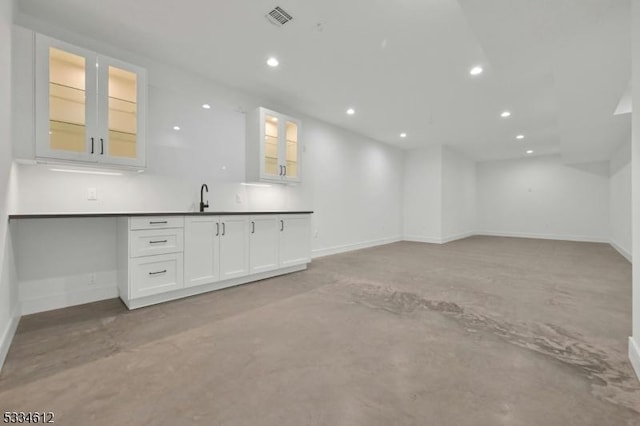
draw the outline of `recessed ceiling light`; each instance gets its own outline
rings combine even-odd
[[[267,65],[271,67],[276,67],[279,65],[279,61],[274,57],[270,57],[267,61]]]
[[[205,104],[202,105],[202,108],[205,109],[210,109],[211,107],[210,105],[205,103]]]
[[[176,125],[177,126],[173,126],[173,130],[178,131],[181,129],[180,127]]]
[[[401,133],[400,136],[402,138],[406,138],[407,136],[407,134],[405,133]]]
[[[516,139],[520,140],[524,139],[524,135],[520,134],[516,136]]]
[[[355,110],[352,108],[348,108],[350,109],[347,109],[346,113],[349,115],[351,115],[355,114]]]
[[[508,111],[504,111],[499,115],[503,118],[506,118],[510,116],[512,114]]]
[[[531,150],[528,150],[527,149],[526,154],[531,154],[535,151]]]
[[[469,71],[470,75],[475,76],[479,75],[483,72],[483,68],[480,66],[475,66]]]
[[[278,118],[276,117],[272,117],[269,119],[273,122],[278,122]]]

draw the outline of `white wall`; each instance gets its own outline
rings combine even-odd
[[[313,199],[313,210],[319,213],[312,216],[313,243],[312,248],[314,256],[329,254],[402,239],[403,155],[402,151],[377,143],[339,128],[308,118],[304,122],[303,134],[306,142],[305,163],[305,178]]]
[[[475,232],[476,209],[476,170],[475,161],[460,153],[452,147],[438,145],[424,148],[405,151],[404,176],[404,240],[433,243],[443,243],[471,235]]]
[[[632,114],[632,182],[640,183],[640,114],[637,110],[640,105],[640,0],[633,0],[631,22],[632,34],[632,105],[635,105],[635,110]],[[636,373],[640,378],[640,250],[633,250],[633,309],[633,317],[632,321],[633,329],[633,335],[629,341],[629,356]],[[640,247],[640,185],[632,185],[632,218],[633,247]]]
[[[610,213],[610,236],[611,244],[631,262],[632,245],[631,202],[631,143],[625,143],[615,150],[610,161],[610,199],[609,203]]]
[[[8,225],[7,215],[9,210],[11,181],[13,177],[11,165],[12,157],[11,134],[11,39],[11,24],[13,17],[13,1],[1,1],[0,6],[0,77],[0,94],[0,147],[0,290],[0,367],[4,361],[11,340],[17,324],[17,298],[14,286],[15,272],[10,232]]]
[[[559,156],[541,156],[519,159],[481,162],[477,164],[478,205],[478,231],[482,234],[609,242],[609,168],[607,162],[572,166],[563,164]]]
[[[465,155],[450,147],[444,146],[442,153],[442,241],[446,242],[472,235],[476,230],[476,162]]]
[[[200,183],[207,183],[210,191],[207,197],[212,211],[273,210],[312,210],[313,254],[317,256],[398,240],[402,233],[402,215],[403,155],[402,151],[298,113],[287,108],[223,86],[201,77],[73,34],[21,17],[22,21],[54,36],[147,67],[150,83],[146,173],[117,176],[83,175],[55,172],[46,166],[21,165],[17,167],[19,187],[15,213],[55,212],[188,211],[198,207]],[[114,220],[96,219],[87,221],[17,221],[15,241],[19,255],[18,274],[24,313],[105,298],[115,287],[115,241],[109,237],[114,225]],[[260,105],[279,110],[302,120],[301,140],[303,145],[303,182],[297,185],[263,188],[243,186],[245,174],[245,112]],[[14,150],[17,158],[34,159],[32,63],[28,59],[32,41],[29,31],[18,27],[15,32],[15,42],[22,54],[14,63],[16,93]],[[67,252],[74,262],[33,266],[34,252],[42,251],[42,247]],[[96,265],[92,253],[81,249],[79,235],[105,246],[102,263]],[[87,201],[87,188],[97,188],[98,201]],[[89,286],[89,274],[97,274],[97,284]],[[213,106],[208,111],[200,108],[205,101]],[[94,265],[92,271],[75,265]],[[181,132],[171,130],[176,123],[181,126]]]
[[[432,147],[410,150],[405,152],[404,173],[404,240],[436,243],[441,243],[442,234],[442,147],[437,145]]]

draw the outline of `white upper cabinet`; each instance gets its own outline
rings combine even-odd
[[[35,58],[35,115],[36,157],[40,158],[79,161],[87,163],[102,163],[111,165],[145,167],[146,93],[146,73],[143,69],[36,33]]]
[[[300,121],[285,115],[262,107],[247,115],[247,145],[246,149],[247,161],[247,181],[265,181],[278,183],[301,182],[301,166]]]

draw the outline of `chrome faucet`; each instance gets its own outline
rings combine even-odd
[[[208,193],[208,187],[206,184],[202,184],[200,193],[201,197],[200,202],[200,212],[204,212],[204,209],[209,207],[208,200],[207,203],[204,203],[203,196],[203,192],[205,189]]]

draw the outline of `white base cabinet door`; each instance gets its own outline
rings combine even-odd
[[[192,217],[186,216],[185,221],[184,237],[185,275],[184,286],[187,287],[202,285],[219,281],[220,277],[220,224],[219,217],[214,216]]]
[[[273,216],[258,216],[250,217],[250,274],[257,273],[273,270],[279,268],[279,217],[275,215]]]
[[[249,274],[249,224],[248,217],[244,216],[223,216],[220,220],[220,279],[223,280],[245,276]]]
[[[284,267],[309,263],[311,259],[311,249],[310,245],[311,227],[309,215],[281,215],[279,218],[280,232],[279,247],[280,263],[280,267]]]

